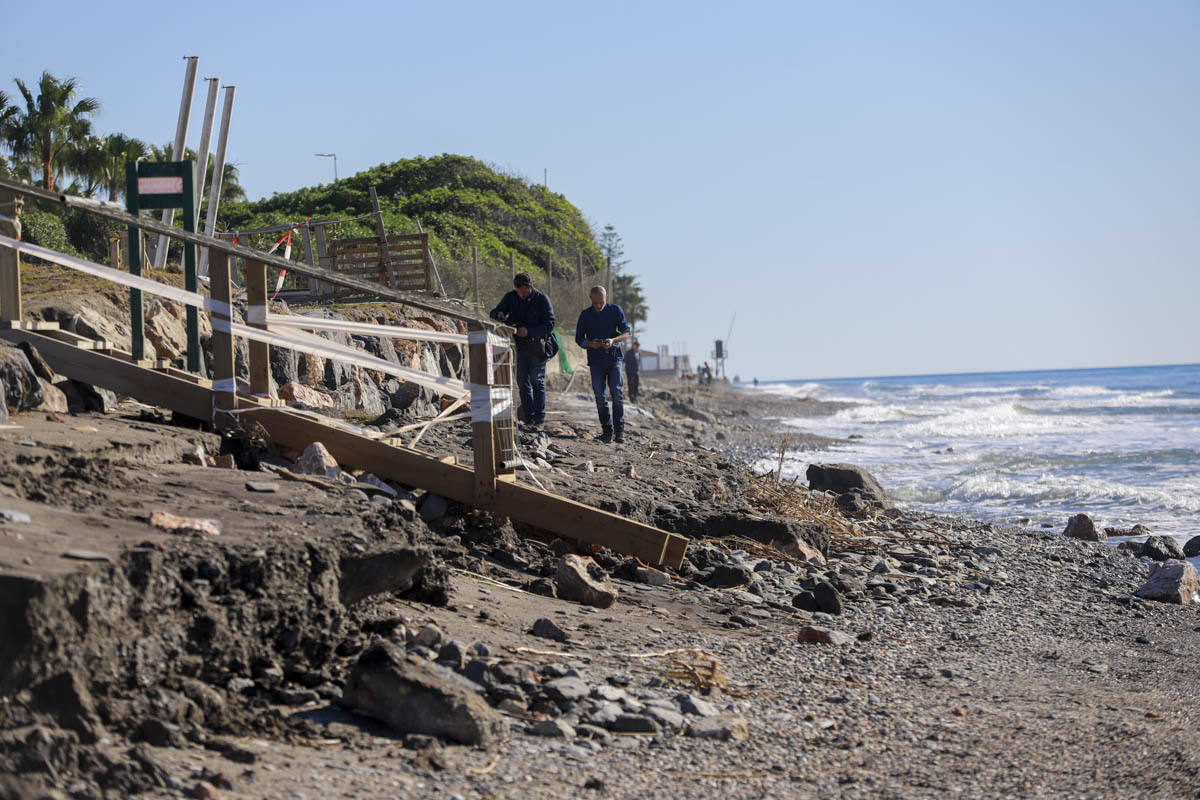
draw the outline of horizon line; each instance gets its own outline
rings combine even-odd
[[[1159,364],[1136,364],[1113,366],[1099,366],[1056,368],[1044,368],[1009,370],[992,370],[957,372],[903,373],[880,375],[851,375],[840,377],[777,379],[759,380],[760,385],[764,383],[775,383],[814,382],[852,380],[865,380],[883,378],[955,377],[1000,374],[1021,374],[1051,372],[1065,372],[1103,370],[1189,367],[1200,367],[1200,362],[1189,362],[1185,363]],[[740,381],[743,385],[747,381]]]

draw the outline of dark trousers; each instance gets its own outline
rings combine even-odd
[[[606,428],[613,426],[623,427],[625,422],[621,374],[621,361],[613,360],[606,363],[590,366],[592,386],[601,425]],[[608,391],[612,393],[612,411],[610,416],[608,404]]]
[[[632,370],[627,367],[630,362],[626,361],[627,364],[625,373],[629,399],[631,403],[636,403],[639,391],[639,372],[635,369]]]
[[[546,361],[529,354],[523,348],[517,347],[516,377],[521,404],[520,420],[527,422],[539,424],[544,423],[546,400],[545,381]]]

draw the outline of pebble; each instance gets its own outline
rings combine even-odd
[[[0,520],[12,523],[23,524],[28,524],[32,521],[30,515],[21,511],[6,509],[0,509]]]

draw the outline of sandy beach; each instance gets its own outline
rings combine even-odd
[[[1022,529],[872,507],[846,514],[832,498],[751,474],[746,463],[778,448],[781,419],[833,413],[839,405],[754,395],[726,387],[653,382],[631,415],[629,442],[619,447],[597,443],[590,397],[552,394],[547,433],[522,437],[537,480],[558,491],[692,537],[685,567],[663,573],[604,551],[592,553],[617,595],[608,609],[555,597],[558,562],[573,545],[416,491],[393,498],[267,466],[260,473],[185,464],[197,447],[219,452],[218,436],[174,427],[152,410],[124,403],[111,414],[18,414],[0,439],[6,519],[0,543],[5,603],[5,701],[0,707],[0,760],[26,784],[57,788],[9,796],[290,797],[692,797],[704,792],[729,797],[1036,797],[1191,794],[1198,762],[1187,690],[1195,667],[1194,608],[1134,598],[1152,563],[1105,544],[1070,540],[1058,530]],[[362,678],[364,655],[429,663],[482,701],[471,707],[493,732],[473,744],[396,730],[351,703],[345,687]],[[163,531],[146,522],[155,510],[218,520],[220,535]],[[424,558],[408,590],[372,582],[371,558],[407,569],[415,552]],[[440,454],[468,456],[468,431],[448,426],[425,445]],[[790,447],[811,446],[815,462],[826,439],[800,439],[793,427]]]

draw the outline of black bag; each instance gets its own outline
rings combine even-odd
[[[554,357],[559,351],[559,346],[553,331],[540,338],[528,338],[526,344],[526,351],[531,355],[541,360],[545,361]]]

